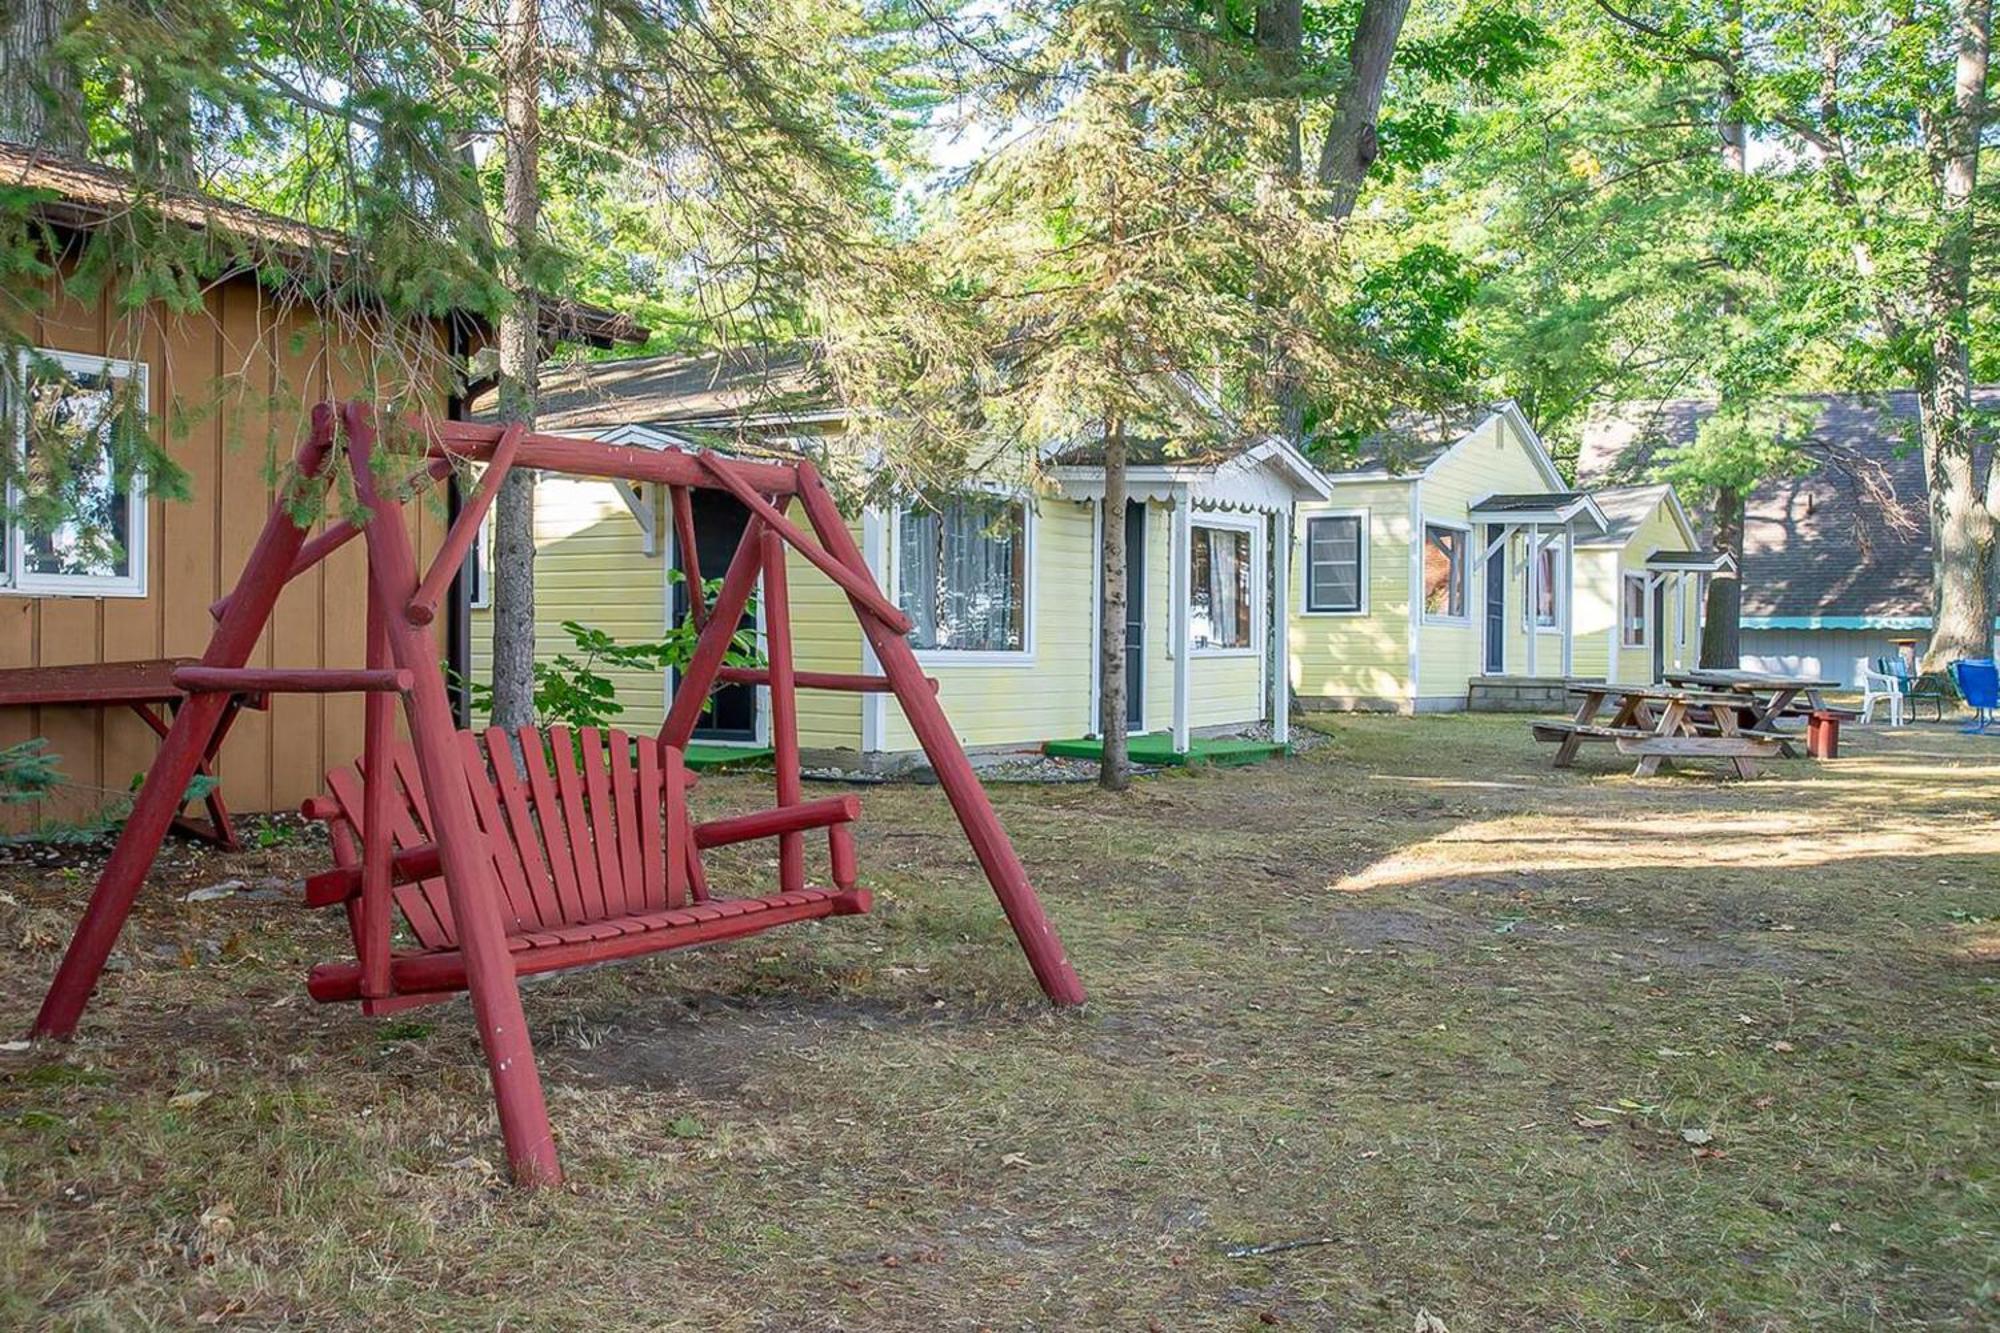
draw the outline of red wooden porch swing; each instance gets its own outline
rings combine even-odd
[[[804,800],[797,734],[796,689],[893,692],[932,765],[1044,991],[1055,1004],[1080,1004],[1084,991],[905,636],[910,624],[877,588],[824,483],[810,463],[753,462],[673,449],[653,451],[460,422],[418,423],[427,461],[411,485],[385,495],[371,466],[378,435],[369,406],[350,402],[339,409],[355,492],[369,521],[333,523],[309,541],[292,514],[297,491],[280,496],[233,592],[212,608],[218,623],[201,664],[180,668],[174,681],[190,695],[161,747],[38,1014],[35,1035],[71,1035],[230,698],[245,692],[365,692],[364,751],[358,765],[329,774],[329,794],[306,803],[305,813],[328,823],[336,867],[308,881],[308,904],[345,908],[356,957],[312,969],[307,989],[319,1001],[356,1000],[372,1015],[469,991],[514,1176],[523,1185],[558,1182],[560,1170],[516,978],[735,937],[795,921],[868,911],[849,827],[860,811],[855,797]],[[638,742],[620,732],[456,731],[430,623],[506,473],[515,467],[668,486],[686,579],[701,589],[689,493],[698,487],[726,490],[752,515],[711,607],[694,598],[698,642],[657,738]],[[358,535],[366,543],[369,585],[367,666],[360,670],[246,668],[283,585]],[[713,686],[730,681],[769,686],[777,804],[768,810],[695,824],[688,813],[683,752]],[[844,591],[881,666],[880,676],[795,670],[784,557],[789,545]],[[458,459],[488,466],[423,577],[398,510],[424,476],[442,477]],[[734,899],[710,895],[702,849],[775,836],[780,847],[777,892]],[[294,486],[326,486],[337,413],[322,403],[294,460]],[[761,576],[768,665],[724,668],[729,641]],[[826,830],[832,885],[806,883],[805,834]],[[393,912],[400,912],[416,947],[392,947]],[[397,742],[392,708],[401,696],[411,740]],[[785,516],[794,498],[802,505],[810,535]]]

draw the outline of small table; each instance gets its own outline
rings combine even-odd
[[[1621,753],[1638,756],[1635,776],[1651,776],[1670,758],[1704,758],[1724,760],[1740,778],[1756,776],[1758,760],[1778,756],[1784,743],[1780,737],[1746,730],[1739,724],[1740,696],[1728,693],[1595,683],[1570,687],[1580,702],[1571,720],[1537,723],[1532,726],[1535,740],[1558,744],[1553,766],[1568,767],[1585,742],[1612,742]],[[1615,698],[1618,702],[1607,723],[1597,721],[1606,704]]]
[[[45,667],[0,669],[0,707],[71,706],[102,709],[126,707],[163,739],[187,695],[171,683],[174,669],[200,661],[185,657]],[[177,814],[174,826],[185,834],[233,851],[241,848],[219,786],[215,784],[202,799],[209,816],[207,823]],[[199,774],[213,778],[213,762],[239,711],[245,707],[266,709],[269,697],[262,694],[231,694],[198,768]],[[157,710],[163,706],[168,712],[164,719]]]

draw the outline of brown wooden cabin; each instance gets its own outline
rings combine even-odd
[[[241,264],[207,282],[200,311],[180,313],[157,303],[141,315],[121,312],[110,290],[88,303],[51,278],[45,303],[19,330],[36,350],[114,361],[115,372],[143,374],[156,432],[188,475],[189,498],[133,503],[129,522],[143,530],[108,577],[50,579],[17,560],[16,536],[0,526],[8,557],[0,565],[0,667],[32,667],[201,654],[213,627],[208,605],[231,589],[272,503],[271,461],[290,457],[311,402],[360,392],[381,342],[351,310],[332,320],[308,298],[271,282],[268,262],[263,281]],[[325,771],[360,752],[362,704],[357,696],[287,696],[241,716],[221,753],[219,775],[232,808],[240,812],[287,810],[320,789]],[[0,831],[86,817],[145,769],[159,743],[141,720],[124,709],[0,706],[0,746],[46,736],[69,784],[56,799],[0,811]],[[365,599],[362,543],[352,543],[288,588],[251,665],[362,666]],[[130,207],[133,185],[117,171],[0,141],[0,182],[47,192],[35,209],[53,242],[57,272],[73,271],[96,231]],[[323,267],[339,237],[208,196],[147,199],[162,218],[193,229],[216,228],[260,246],[258,253]],[[433,412],[457,416],[467,359],[490,339],[478,318],[455,315],[429,322],[412,342],[433,352],[399,358]],[[603,346],[645,338],[628,317],[572,301],[544,306],[545,338]],[[422,556],[434,551],[456,496],[443,487],[430,503],[406,506]],[[459,669],[468,664],[465,598],[459,589],[438,626]]]

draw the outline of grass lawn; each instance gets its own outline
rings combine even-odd
[[[306,999],[302,971],[345,947],[339,919],[271,901],[182,902],[191,887],[310,869],[308,838],[230,858],[171,847],[76,1042],[0,1053],[0,1326],[828,1329],[1771,1329],[2000,1327],[2000,740],[1937,730],[1851,735],[1840,763],[1783,762],[1747,785],[1699,773],[1638,781],[1602,749],[1557,773],[1520,718],[1327,719],[1328,745],[1252,769],[1171,771],[1114,798],[1091,787],[998,787],[995,797],[1093,998],[1082,1012],[1049,1012],[935,788],[870,788],[861,849],[877,912],[530,986],[527,1000],[570,1183],[534,1196],[506,1189],[485,1080],[464,1001],[377,1022]],[[0,1037],[25,1030],[94,870],[0,869]],[[759,777],[713,774],[698,791],[706,807],[746,806]]]

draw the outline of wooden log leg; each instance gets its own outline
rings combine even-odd
[[[1559,743],[1553,763],[1556,768],[1571,767],[1582,746],[1582,737],[1572,732]]]
[[[1057,1005],[1081,1004],[1085,993],[1008,837],[903,633],[884,626],[864,600],[850,594],[850,602],[897,698],[969,840],[1045,994]],[[808,462],[798,465],[801,501],[818,538],[828,552],[860,578],[873,578],[822,479]]]
[[[31,1031],[38,1036],[65,1037],[72,1034],[167,832],[184,804],[187,786],[202,764],[230,696],[206,693],[192,698],[178,712],[157,754],[48,991]],[[205,665],[239,667],[246,664],[305,536],[281,496],[250,555],[228,611],[218,623],[203,659]],[[302,477],[316,478],[331,440],[331,413],[324,406],[315,409],[312,430],[294,462]]]
[[[797,705],[784,542],[780,536],[767,528],[761,538],[763,574],[763,608],[769,676],[770,726],[773,745],[776,794],[778,807],[794,806],[804,800],[797,728]],[[785,892],[798,892],[806,887],[804,833],[790,832],[779,835],[780,888]]]
[[[487,1062],[511,1169],[516,1183],[528,1187],[560,1183],[561,1172],[510,953],[502,924],[493,861],[475,815],[435,642],[403,614],[386,616],[390,649],[398,666],[411,673],[414,682],[404,701],[411,739],[431,811],[448,896],[466,968],[466,982]],[[371,514],[365,529],[371,586],[386,608],[406,607],[419,586],[415,560],[397,503],[378,493],[370,462],[375,433],[366,407],[351,403],[344,409],[356,496]]]

